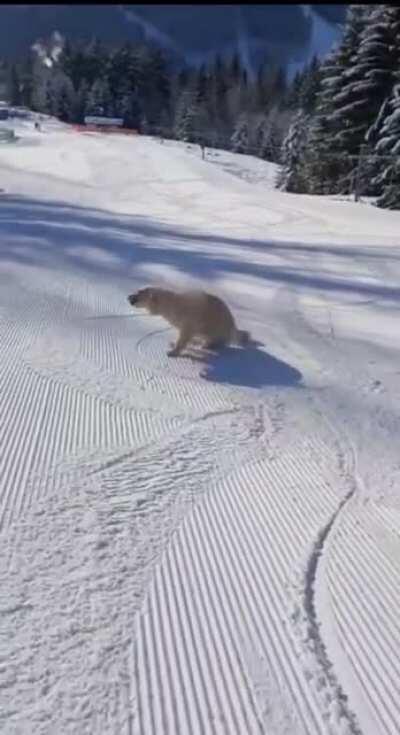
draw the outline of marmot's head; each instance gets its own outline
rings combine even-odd
[[[150,313],[155,314],[158,312],[159,293],[157,288],[150,287],[146,287],[127,297],[130,304],[135,307],[147,309]]]

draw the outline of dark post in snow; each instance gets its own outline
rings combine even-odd
[[[202,133],[196,135],[195,143],[196,142],[197,142],[201,150],[202,158],[203,161],[205,158],[205,139]]]

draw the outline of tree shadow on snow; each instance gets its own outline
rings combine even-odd
[[[381,300],[400,301],[400,287],[382,282],[365,282],[363,269],[354,269],[357,258],[385,257],[387,263],[397,262],[399,256],[393,254],[393,249],[381,249],[379,254],[370,248],[321,246],[294,242],[280,242],[269,239],[261,241],[202,234],[142,216],[116,214],[97,209],[58,202],[47,202],[10,194],[1,194],[0,227],[1,242],[0,261],[17,262],[35,266],[60,267],[60,259],[67,265],[77,266],[90,279],[101,276],[122,280],[128,285],[134,277],[146,280],[149,266],[167,267],[176,274],[194,277],[208,283],[225,276],[254,277],[268,284],[277,284],[310,291],[334,292],[352,297],[368,297]],[[339,271],[324,270],[318,257],[331,254],[353,259],[352,277]],[[288,261],[278,265],[268,260],[268,255],[275,251],[285,255]],[[244,257],[243,248],[252,253],[252,258]],[[242,250],[240,258],[234,253],[237,248]],[[218,245],[228,248],[227,252],[219,250]],[[303,256],[299,263],[296,255]],[[311,257],[303,259],[309,252]]]
[[[207,366],[202,377],[209,381],[244,387],[260,388],[268,386],[294,386],[299,384],[302,379],[301,372],[289,364],[260,349],[256,346],[249,346],[244,349],[232,347],[226,347],[218,352],[210,352],[207,361]]]

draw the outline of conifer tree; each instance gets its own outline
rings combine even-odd
[[[380,185],[382,193],[377,201],[379,207],[393,209],[400,209],[400,83],[395,85],[392,96],[386,106],[387,113],[383,121],[376,147],[376,153],[388,156],[382,163],[382,169],[378,177],[377,183]]]
[[[178,140],[181,140],[187,142],[195,142],[196,126],[196,118],[198,110],[193,89],[187,89],[182,92],[178,104],[174,124],[174,133]]]
[[[321,75],[319,62],[317,57],[314,56],[309,67],[304,70],[304,72],[299,81],[298,98],[298,107],[303,110],[308,114],[314,113],[317,99],[317,95],[320,90]]]
[[[72,82],[64,73],[59,70],[53,77],[51,82],[52,98],[52,102],[51,106],[53,112],[58,118],[64,122],[69,122],[73,120],[75,99],[75,93]]]
[[[83,78],[74,97],[73,108],[72,121],[83,125],[85,115],[86,115],[88,108],[89,87],[88,82]]]
[[[281,162],[282,166],[278,179],[278,186],[281,190],[293,193],[303,193],[307,191],[307,184],[304,177],[304,165],[303,161],[307,144],[307,140],[308,118],[303,111],[299,111],[296,115],[282,144]]]
[[[21,87],[21,83],[19,73],[17,68],[15,64],[12,64],[9,71],[7,88],[7,94],[9,102],[13,105],[17,106],[21,104],[22,100]]]
[[[309,143],[307,153],[302,159],[302,163],[308,171],[303,171],[303,180],[307,182],[308,190],[317,193],[339,193],[344,185],[345,177],[350,177],[354,163],[347,156],[352,151],[347,151],[343,141],[338,140],[338,134],[342,133],[340,118],[337,114],[335,99],[342,92],[343,82],[352,66],[353,61],[369,11],[369,7],[364,5],[351,5],[348,10],[346,23],[342,39],[338,46],[328,56],[320,67],[319,91],[316,96],[315,113],[309,121]]]
[[[350,63],[342,74],[342,88],[333,97],[334,110],[332,117],[336,127],[334,139],[339,149],[348,154],[357,155],[365,140],[365,136],[385,99],[391,91],[400,60],[400,49],[396,48],[394,35],[397,15],[397,24],[400,25],[400,9],[395,6],[374,6],[358,16],[363,20],[363,27],[359,35],[359,44],[351,58]]]
[[[248,152],[249,144],[249,126],[248,122],[247,115],[243,114],[238,120],[231,138],[231,142],[233,151],[244,154]]]

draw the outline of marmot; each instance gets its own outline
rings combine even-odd
[[[150,314],[163,316],[168,322],[179,330],[179,335],[175,345],[167,354],[172,357],[178,355],[193,338],[200,338],[206,348],[214,348],[233,343],[243,346],[250,341],[250,333],[237,328],[233,317],[227,305],[219,298],[211,294],[199,290],[180,293],[156,287],[148,287],[128,296],[129,303],[133,306],[145,308]]]

